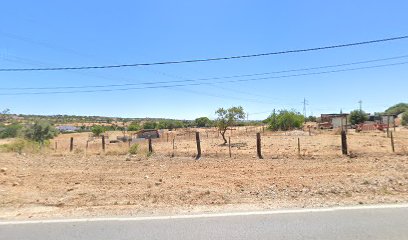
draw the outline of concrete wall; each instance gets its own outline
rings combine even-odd
[[[332,122],[333,128],[340,128],[342,127],[342,123],[345,127],[346,123],[346,117],[334,117],[333,119],[332,117]],[[343,119],[343,123],[342,122]]]
[[[388,124],[388,116],[382,116],[382,123],[384,124]],[[393,126],[394,122],[394,118],[393,116],[389,116],[389,120],[390,126]]]

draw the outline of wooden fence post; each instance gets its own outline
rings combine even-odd
[[[152,140],[149,136],[148,141],[148,149],[149,153],[152,153],[153,151],[152,144]]]
[[[298,140],[298,155],[300,156],[301,155],[300,144],[300,138],[296,139]]]
[[[167,131],[167,136],[166,140],[168,143],[169,134]]]
[[[102,148],[104,152],[105,150],[105,135],[102,135]]]
[[[348,154],[347,139],[346,133],[343,129],[343,131],[341,131],[341,139],[342,149],[342,153],[343,155],[347,155]]]
[[[57,151],[58,145],[57,141],[55,141],[55,146],[54,150]]]
[[[230,159],[232,157],[231,150],[231,145],[230,136],[229,139],[228,143],[229,149],[229,153]]]
[[[73,150],[73,145],[74,139],[72,136],[70,139],[70,152],[74,151]]]
[[[259,132],[256,134],[257,140],[257,154],[259,159],[263,159],[261,151],[261,136]]]
[[[172,144],[172,150],[173,148],[172,157],[176,156],[175,155],[175,137],[173,137]]]
[[[389,133],[390,123],[390,116],[387,116],[387,137],[390,137]]]
[[[89,140],[87,140],[86,143],[86,152],[88,150]]]
[[[395,133],[396,131],[396,125],[395,120],[396,120],[393,116],[393,129]]]
[[[308,126],[309,137],[310,135],[311,137],[311,126]]]
[[[394,141],[393,132],[390,133],[391,138],[391,142],[392,152],[396,152],[395,151]]]
[[[197,153],[196,160],[198,160],[201,156],[201,150],[200,139],[199,132],[196,132],[196,139],[197,149]]]

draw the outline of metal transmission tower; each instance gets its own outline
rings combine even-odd
[[[307,116],[306,106],[309,105],[307,100],[304,98],[303,103],[302,101],[303,105],[303,114],[306,120],[307,117],[306,114]]]
[[[362,100],[359,100],[358,104],[359,102],[359,109],[361,113],[362,110]]]

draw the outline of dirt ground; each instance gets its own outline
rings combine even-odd
[[[202,158],[195,161],[196,147],[194,130],[173,132],[163,132],[162,138],[153,140],[153,155],[147,154],[147,142],[141,140],[138,155],[128,155],[128,143],[108,143],[103,153],[100,139],[90,139],[86,133],[61,135],[50,144],[51,148],[41,153],[32,154],[0,153],[0,219],[55,218],[101,216],[153,215],[186,213],[315,207],[346,205],[408,202],[408,130],[398,128],[395,133],[395,153],[391,149],[390,139],[382,132],[348,133],[349,156],[341,156],[340,137],[335,131],[315,132],[294,131],[283,133],[241,128],[231,132],[231,158],[228,146],[221,145],[222,141],[216,132],[209,130],[200,130]],[[256,158],[255,131],[262,131],[262,152],[264,159]],[[69,152],[69,140],[74,137],[74,151]],[[109,134],[109,139],[114,139],[119,132]],[[298,138],[301,146],[300,156],[298,150]],[[173,151],[173,137],[176,141]]]

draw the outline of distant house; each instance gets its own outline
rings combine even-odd
[[[404,112],[399,114],[398,114],[395,120],[396,127],[397,126],[401,126],[401,123]]]
[[[349,114],[321,114],[321,121],[320,126],[322,126],[324,128],[340,128],[343,126],[344,126],[348,125],[347,118]]]
[[[391,126],[394,126],[395,122],[396,119],[398,115],[392,114],[385,114],[381,115],[381,123],[389,125],[388,124]]]
[[[74,126],[64,125],[66,126],[57,126],[56,129],[57,129],[61,132],[64,133],[75,132],[79,130],[79,128]]]
[[[137,138],[142,138],[146,139],[153,138],[151,139],[155,138],[159,138],[160,136],[159,132],[157,131],[159,130],[151,129],[144,129],[139,131],[135,134]]]

